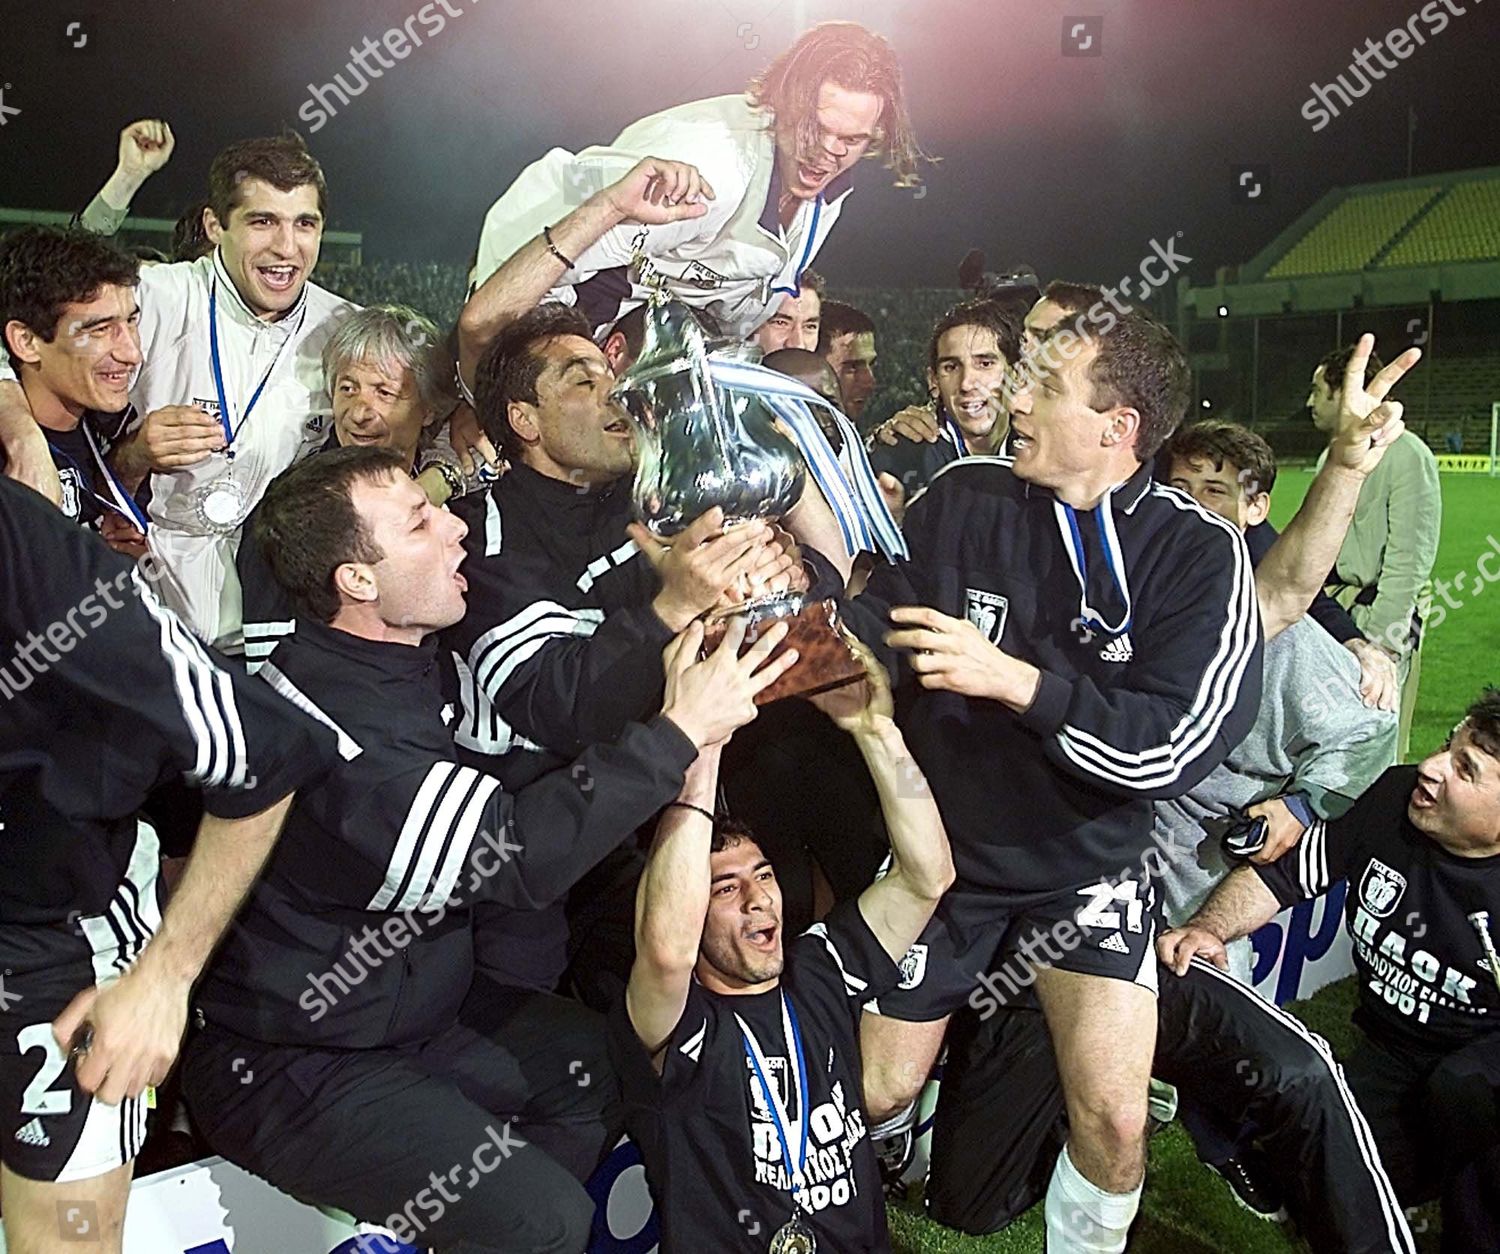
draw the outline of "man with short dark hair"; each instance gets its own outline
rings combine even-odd
[[[385,449],[348,447],[309,459],[273,482],[256,516],[257,533],[270,567],[298,605],[299,630],[273,652],[260,674],[274,689],[336,731],[344,763],[292,806],[283,842],[205,982],[196,1003],[207,1025],[191,1046],[183,1081],[199,1125],[214,1149],[295,1195],[387,1224],[404,1240],[442,1249],[582,1251],[594,1209],[581,1185],[612,1140],[606,1113],[612,1094],[601,1025],[575,1002],[500,988],[474,973],[473,907],[483,901],[533,911],[557,899],[590,867],[677,794],[699,746],[720,740],[754,717],[753,696],[791,664],[780,659],[755,673],[784,633],[771,632],[741,659],[733,648],[698,662],[701,634],[690,635],[675,652],[660,715],[587,749],[571,766],[509,793],[494,776],[458,761],[451,726],[457,716],[459,676],[435,635],[464,615],[464,522],[428,501],[397,454]]]
[[[291,793],[325,770],[336,755],[333,735],[259,684],[222,666],[157,599],[144,575],[28,489],[0,480],[0,846],[0,1206],[12,1254],[57,1254],[79,1235],[58,1219],[70,1206],[92,1215],[89,1239],[102,1254],[119,1254],[133,1163],[145,1138],[149,1086],[161,1083],[173,1065],[187,1019],[190,990],[275,842]],[[156,831],[138,813],[148,793],[173,775],[200,785],[207,813],[170,903],[164,891]]]
[[[784,295],[797,296],[803,273],[826,241],[851,191],[853,168],[867,153],[882,152],[899,185],[916,184],[923,155],[909,122],[901,72],[894,50],[884,38],[853,22],[826,22],[806,31],[740,93],[679,105],[630,124],[608,147],[591,147],[574,154],[556,148],[523,171],[487,214],[470,287],[477,287],[511,256],[545,233],[573,207],[620,178],[648,153],[694,169],[693,179],[666,188],[667,204],[702,200],[706,212],[668,224],[617,227],[574,254],[555,244],[565,270],[549,297],[583,309],[593,331],[609,325],[647,294],[646,278],[633,263],[639,252],[675,299],[710,310],[732,339],[747,338],[771,316]]]
[[[767,354],[787,348],[815,351],[818,344],[821,321],[821,306],[826,285],[823,277],[808,268],[800,277],[797,293],[784,295],[780,304],[768,319],[748,338]]]
[[[435,506],[460,493],[465,484],[457,466],[431,443],[432,426],[453,410],[452,362],[434,323],[415,310],[403,305],[371,305],[346,317],[323,349],[325,377],[332,399],[331,431],[321,451],[354,446],[392,449]],[[251,675],[282,639],[297,629],[293,601],[270,572],[259,544],[251,511],[236,556],[236,571],[242,595],[245,662]]]
[[[823,302],[817,349],[829,362],[838,378],[848,417],[859,426],[866,407],[876,389],[875,366],[877,359],[874,322],[864,312],[845,302],[829,300]]]
[[[843,400],[837,377],[827,359],[808,349],[789,347],[769,352],[761,363],[768,368],[797,379],[817,393],[842,412]],[[843,434],[833,422],[823,424],[823,430],[835,452],[841,452]],[[822,411],[814,409],[815,415],[821,415]]]
[[[1181,795],[1206,777],[1250,729],[1260,700],[1261,616],[1244,540],[1228,522],[1150,479],[1150,461],[1182,417],[1189,396],[1186,355],[1164,326],[1132,312],[1108,324],[1081,317],[1055,328],[1039,345],[1032,407],[1012,419],[1011,458],[958,460],[943,469],[906,516],[911,561],[877,574],[850,614],[861,634],[897,651],[912,697],[902,726],[945,811],[960,879],[923,938],[921,973],[866,1018],[865,1084],[872,1115],[886,1119],[910,1103],[931,1069],[948,1014],[966,999],[976,978],[1020,947],[1056,1047],[1071,1131],[1048,1188],[1048,1237],[1062,1248],[1119,1251],[1138,1204],[1156,1014],[1152,941],[1159,904],[1143,853],[1150,845],[1153,800]],[[1348,506],[1367,467],[1400,428],[1400,406],[1380,401],[1417,355],[1408,354],[1370,387],[1349,392],[1327,481],[1310,497]],[[1266,601],[1267,635],[1302,613],[1319,576],[1293,570]],[[1316,526],[1289,529],[1285,567],[1321,568]],[[1001,778],[1006,796],[1025,798],[1013,814],[995,791]]]
[[[1360,631],[1389,655],[1396,664],[1400,694],[1399,757],[1406,756],[1420,675],[1421,621],[1419,601],[1435,563],[1440,533],[1442,500],[1436,458],[1421,437],[1409,431],[1392,448],[1362,490],[1355,517],[1330,575],[1329,591],[1347,608]],[[1346,345],[1329,353],[1314,370],[1308,402],[1316,427],[1327,431],[1339,409],[1344,374],[1354,348]],[[1379,368],[1378,359],[1372,359],[1366,373]]]
[[[160,593],[200,637],[235,654],[242,648],[240,596],[233,562],[240,526],[273,476],[324,443],[329,399],[322,376],[321,347],[352,305],[309,281],[317,261],[326,214],[326,186],[321,168],[296,134],[236,141],[217,154],[210,171],[206,230],[215,250],[196,261],[146,267],[139,283],[140,339],[144,361],[130,391],[137,423],[116,442],[109,461],[126,494],[150,479],[151,500],[144,538],[161,569]],[[7,372],[0,368],[0,429],[15,419]]]
[[[954,874],[941,816],[894,723],[891,692],[878,662],[861,646],[867,677],[855,684],[810,699],[854,740],[878,791],[892,847],[888,868],[871,886],[787,946],[782,896],[772,864],[749,830],[715,817],[720,745],[704,746],[660,822],[637,897],[636,956],[626,993],[613,1018],[612,1047],[625,1095],[627,1126],[641,1147],[663,1227],[663,1253],[781,1249],[776,1232],[801,1232],[839,1254],[889,1249],[878,1167],[862,1109],[857,1024],[861,1003],[892,988],[902,975],[896,964],[925,925]]]
[[[1286,905],[1322,894],[1343,878],[1349,882],[1344,911],[1358,974],[1360,1044],[1344,1070],[1402,1202],[1410,1206],[1441,1195],[1443,1251],[1494,1250],[1500,1243],[1500,968],[1493,932],[1500,906],[1500,692],[1488,688],[1469,708],[1447,744],[1419,764],[1391,767],[1341,818],[1311,828],[1296,852],[1269,864],[1240,867],[1225,880],[1191,921],[1159,939],[1160,957],[1181,975],[1195,957],[1225,967],[1225,944],[1256,929]]]
[[[899,500],[903,502],[922,490],[938,470],[952,460],[967,456],[987,456],[999,452],[1009,428],[1011,398],[1010,373],[1019,363],[1021,352],[1021,328],[1006,308],[990,300],[967,300],[949,309],[936,321],[929,342],[927,382],[939,435],[931,442],[893,432],[888,441],[878,436],[870,442],[871,468],[893,481],[885,484],[888,502],[899,488]]]
[[[0,329],[11,366],[17,372],[30,412],[43,431],[62,486],[62,512],[74,521],[93,526],[111,511],[134,523],[135,502],[115,490],[104,461],[127,416],[130,377],[142,360],[138,332],[137,263],[105,241],[85,232],[29,226],[0,239]]]

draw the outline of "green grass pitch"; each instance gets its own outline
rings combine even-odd
[[[1439,747],[1464,709],[1486,683],[1500,684],[1500,584],[1486,586],[1478,561],[1486,551],[1500,552],[1500,480],[1481,475],[1442,475],[1443,523],[1434,577],[1453,583],[1461,571],[1465,578],[1452,594],[1459,608],[1447,608],[1446,618],[1426,636],[1410,756],[1414,761]],[[1185,1132],[1175,1123],[1152,1140],[1142,1214],[1132,1233],[1130,1250],[1145,1254],[1305,1254],[1306,1245],[1281,1228],[1251,1217],[1234,1204],[1225,1185],[1198,1162]],[[1042,1254],[1045,1239],[1039,1206],[1001,1233],[981,1238],[966,1237],[925,1219],[915,1203],[893,1203],[889,1209],[894,1251],[905,1254]],[[1342,981],[1293,1008],[1342,1053],[1353,1039],[1349,1018],[1354,995],[1351,981]],[[1292,469],[1281,475],[1273,500],[1272,521],[1282,526],[1295,510],[1312,479],[1309,471]],[[1437,1249],[1433,1216],[1425,1209],[1412,1220],[1420,1249]],[[1500,571],[1500,555],[1484,567]]]

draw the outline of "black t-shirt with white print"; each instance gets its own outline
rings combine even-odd
[[[880,1172],[862,1108],[858,1024],[862,1002],[891,991],[901,974],[864,920],[856,902],[846,902],[789,945],[781,986],[766,993],[733,996],[712,993],[693,981],[681,1020],[670,1036],[658,1076],[621,1000],[611,1019],[611,1050],[621,1079],[628,1131],[641,1149],[662,1226],[662,1254],[768,1250],[773,1234],[792,1217],[792,1192],[775,1124],[764,1104],[736,1016],[744,1020],[767,1058],[771,1082],[795,1128],[800,1117],[783,1025],[780,995],[785,989],[802,1035],[810,1115],[801,1216],[816,1235],[819,1249],[848,1254],[889,1250]]]
[[[1410,823],[1406,808],[1417,779],[1417,767],[1409,765],[1389,768],[1340,819],[1311,826],[1296,847],[1272,864],[1254,868],[1283,906],[1323,892],[1347,875],[1346,922],[1351,935],[1360,986],[1356,1021],[1372,1036],[1388,1044],[1441,1053],[1500,1031],[1500,994],[1472,913],[1487,912],[1492,941],[1500,946],[1500,855],[1467,859],[1448,852]]]
[[[125,423],[122,414],[108,415],[86,410],[78,426],[66,431],[51,429],[43,430],[60,482],[62,497],[60,508],[69,520],[92,527],[106,512],[109,488],[101,479],[99,468],[83,427],[88,424],[100,453],[106,455]]]

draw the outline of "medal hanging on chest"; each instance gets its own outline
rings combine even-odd
[[[245,490],[239,481],[233,477],[232,466],[223,476],[199,489],[195,495],[195,511],[199,520],[206,529],[220,533],[232,532],[240,523],[247,512],[245,508]]]
[[[235,441],[244,428],[289,344],[296,338],[306,314],[305,299],[296,324],[278,347],[271,362],[245,407],[237,425],[232,425],[224,381],[217,325],[217,293],[218,281],[216,276],[211,289],[209,307],[211,368],[219,407],[218,418],[224,433],[225,442],[223,453],[225,468],[219,476],[197,489],[193,496],[194,511],[201,525],[208,531],[220,534],[230,534],[240,526],[251,505],[248,487],[234,475]]]
[[[790,1220],[773,1235],[769,1248],[770,1254],[816,1254],[816,1238],[812,1230],[803,1220],[799,1214],[794,1214]]]
[[[810,1116],[807,1075],[800,1026],[784,990],[780,994],[783,1033],[793,1086],[798,1096],[797,1122],[794,1129],[789,1114],[770,1082],[770,1069],[765,1055],[752,1031],[741,1017],[736,1015],[746,1053],[764,1102],[777,1133],[785,1167],[790,1178],[793,1207],[791,1218],[773,1234],[769,1247],[770,1254],[817,1254],[816,1234],[805,1220],[796,1198],[806,1185],[804,1172],[809,1138]],[[794,1130],[796,1134],[794,1150],[791,1135]]]

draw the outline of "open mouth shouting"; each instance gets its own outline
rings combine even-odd
[[[758,928],[747,929],[744,934],[745,939],[750,946],[759,951],[767,953],[773,952],[776,947],[779,936],[779,924],[769,924]]]
[[[988,398],[982,397],[966,398],[958,401],[957,407],[961,415],[977,422],[991,415],[991,407]]]
[[[300,273],[298,266],[287,264],[256,266],[256,273],[259,280],[267,289],[280,293],[291,292]]]

